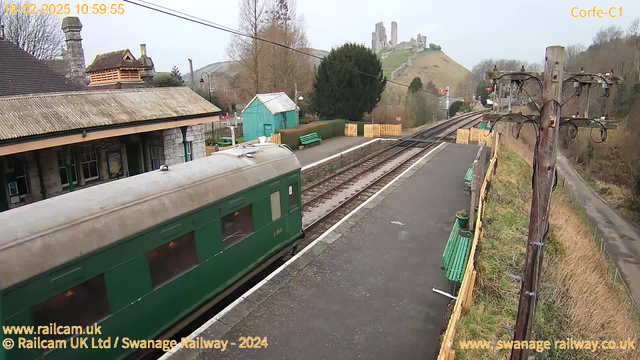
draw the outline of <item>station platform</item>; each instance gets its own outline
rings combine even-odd
[[[442,255],[458,209],[469,209],[470,195],[464,184],[464,177],[478,150],[477,146],[468,145],[442,144],[367,201],[232,304],[193,333],[188,338],[196,341],[220,339],[227,342],[226,349],[206,349],[174,348],[161,359],[182,360],[239,359],[435,359],[439,346],[439,335],[446,327],[445,314],[449,299],[432,291],[434,287],[447,291],[449,287],[442,268]],[[256,349],[240,348],[241,337],[267,338],[268,347]]]
[[[340,136],[323,140],[322,144],[313,146],[302,150],[294,150],[294,152],[303,167],[344,151],[373,140],[372,138],[356,137],[352,137]]]

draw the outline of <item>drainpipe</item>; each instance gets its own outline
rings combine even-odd
[[[74,191],[73,177],[72,175],[71,154],[71,149],[69,146],[65,146],[63,150],[65,165],[67,171],[67,175],[69,184],[69,191],[72,192]]]
[[[182,133],[183,141],[184,154],[185,162],[191,161],[187,151],[187,135],[186,137],[188,126],[181,126],[180,129]]]
[[[40,151],[36,151],[36,162],[39,180],[40,182],[41,192],[43,199],[47,198],[46,188],[44,182],[44,178],[41,163],[40,155]]]

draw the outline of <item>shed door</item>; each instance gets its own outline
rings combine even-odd
[[[271,124],[264,124],[264,135],[268,137],[272,135],[273,133],[273,129]]]

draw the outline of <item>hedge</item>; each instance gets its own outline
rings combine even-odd
[[[307,124],[301,123],[297,129],[287,129],[277,130],[278,133],[282,134],[282,143],[288,145],[293,149],[297,149],[301,145],[299,137],[305,135],[316,132],[324,139],[340,136],[344,136],[345,123],[357,124],[357,128],[358,136],[364,136],[364,128],[365,122],[351,121],[340,119],[335,119],[333,120],[317,120]]]
[[[288,145],[293,149],[297,149],[300,145],[300,137],[314,132],[321,136],[322,139],[327,139],[333,137],[344,135],[344,128],[345,120],[332,120],[330,121],[315,121],[309,124],[301,124],[297,129],[287,129],[277,130],[278,133],[282,134],[282,143]]]

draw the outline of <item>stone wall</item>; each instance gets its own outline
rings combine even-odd
[[[301,177],[302,187],[308,186],[320,179],[324,179],[340,170],[340,169],[352,164],[372,154],[377,151],[390,147],[394,142],[380,139],[363,146],[355,150],[340,154],[340,155],[332,159],[309,168],[303,168]]]
[[[165,164],[170,166],[184,162],[184,148],[183,144],[182,133],[178,127],[173,129],[163,130],[164,152]],[[193,160],[205,157],[205,139],[204,124],[197,125],[189,126],[187,130],[187,141],[192,142],[192,160]]]

